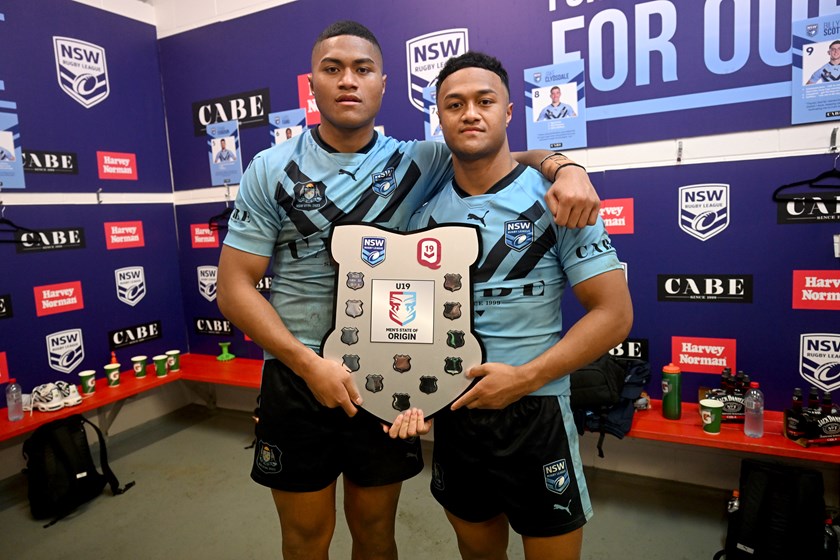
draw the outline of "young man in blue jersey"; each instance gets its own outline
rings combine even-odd
[[[577,115],[571,106],[560,101],[561,95],[561,90],[557,85],[551,88],[550,93],[551,103],[542,110],[538,118],[538,121],[552,120],[559,119],[576,117]]]
[[[828,50],[829,62],[825,64],[812,74],[806,85],[812,85],[818,83],[831,83],[840,81],[840,40],[836,40],[831,43]]]
[[[231,162],[236,160],[236,156],[234,152],[226,148],[226,143],[225,139],[220,139],[220,148],[216,155],[214,159],[214,163],[218,163]]]
[[[437,101],[444,137],[453,154],[454,177],[449,185],[411,218],[411,230],[446,223],[476,224],[468,216],[483,215],[484,223],[478,226],[483,254],[473,275],[474,327],[485,346],[487,362],[468,371],[478,382],[447,409],[436,416],[431,489],[455,529],[462,559],[501,560],[507,558],[508,524],[521,535],[528,560],[568,560],[581,558],[582,527],[592,512],[578,449],[578,440],[569,402],[569,373],[595,360],[626,337],[632,324],[632,304],[623,271],[600,217],[595,225],[576,230],[557,226],[538,193],[545,191],[546,181],[535,171],[515,162],[509,149],[506,128],[512,116],[507,74],[498,60],[482,53],[469,52],[446,62],[437,79]],[[392,437],[426,433],[430,427],[416,408],[400,415],[391,427]],[[564,333],[560,307],[562,293],[568,285],[587,312]],[[524,238],[505,236],[511,223]],[[540,293],[522,287],[542,285]]]
[[[449,150],[441,143],[403,142],[376,134],[373,128],[385,88],[381,50],[370,30],[354,22],[339,22],[326,29],[317,39],[312,54],[311,88],[321,114],[320,126],[255,156],[244,173],[219,262],[217,302],[223,314],[264,349],[265,355],[256,448],[251,477],[271,489],[281,524],[283,558],[327,558],[335,523],[336,481],[343,474],[345,513],[353,541],[352,559],[397,559],[394,535],[396,509],[402,482],[423,469],[419,441],[394,441],[381,431],[378,419],[356,410],[362,399],[348,371],[338,363],[322,359],[318,353],[324,335],[331,327],[336,276],[325,245],[334,223],[367,222],[404,230],[411,214],[453,177]],[[581,169],[559,167],[564,158],[532,153],[528,161],[566,183],[551,200],[559,222],[581,227],[597,217],[597,197]],[[254,288],[271,262],[272,280],[270,303]]]

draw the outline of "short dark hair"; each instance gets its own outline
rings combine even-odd
[[[553,92],[555,89],[561,92],[561,88],[558,86],[553,86],[550,90],[550,92]]]
[[[840,44],[840,40],[835,40],[829,45],[829,49],[836,45]]]
[[[439,73],[437,77],[436,88],[436,94],[439,93],[441,85],[446,78],[459,70],[467,68],[478,68],[487,70],[494,73],[499,76],[507,91],[510,97],[508,74],[498,59],[484,53],[476,51],[468,51],[462,55],[449,59]]]
[[[313,46],[313,50],[319,44],[325,40],[335,37],[345,35],[354,36],[366,40],[376,47],[381,57],[382,51],[378,41],[374,34],[365,26],[357,22],[350,20],[341,20],[332,24],[322,31],[317,38]]]

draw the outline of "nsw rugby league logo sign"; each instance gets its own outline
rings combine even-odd
[[[65,37],[54,36],[53,38],[57,77],[59,85],[64,92],[80,104],[86,108],[91,108],[107,98],[110,92],[105,50],[97,45],[76,39]]]
[[[363,408],[390,424],[400,412],[412,407],[421,408],[427,418],[448,405],[469,388],[472,381],[465,376],[467,370],[483,361],[483,346],[472,330],[471,265],[480,257],[477,230],[471,226],[444,226],[411,233],[396,232],[373,226],[347,224],[334,227],[330,241],[330,251],[338,266],[334,324],[323,345],[323,357],[342,363],[351,374],[364,399]]]
[[[726,229],[729,223],[729,184],[698,184],[679,187],[679,227],[686,233],[702,241],[706,241]]]
[[[469,49],[467,28],[454,28],[430,33],[410,39],[406,42],[406,46],[408,81],[408,94],[411,104],[419,110],[424,111],[423,89],[433,85],[438,74],[447,60],[466,53]]]

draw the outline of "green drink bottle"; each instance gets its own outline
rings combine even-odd
[[[681,372],[680,368],[671,363],[663,368],[662,385],[662,391],[663,395],[662,402],[662,414],[667,419],[676,420],[681,418]]]

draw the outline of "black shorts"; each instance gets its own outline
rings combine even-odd
[[[278,360],[267,360],[264,365],[260,400],[259,421],[256,426],[256,443],[251,478],[259,484],[282,491],[303,492],[322,490],[343,474],[355,484],[363,487],[385,485],[409,479],[419,473],[424,466],[419,438],[411,440],[392,439],[382,431],[380,420],[361,409],[352,419],[341,408],[329,409],[318,403],[304,381]]]
[[[530,397],[523,398],[502,410],[462,409],[440,413],[436,416],[431,491],[438,502],[451,513],[466,521],[479,523],[505,513],[513,530],[523,536],[544,537],[566,534],[584,525],[593,514],[579,454],[577,434],[569,405],[569,397]]]

